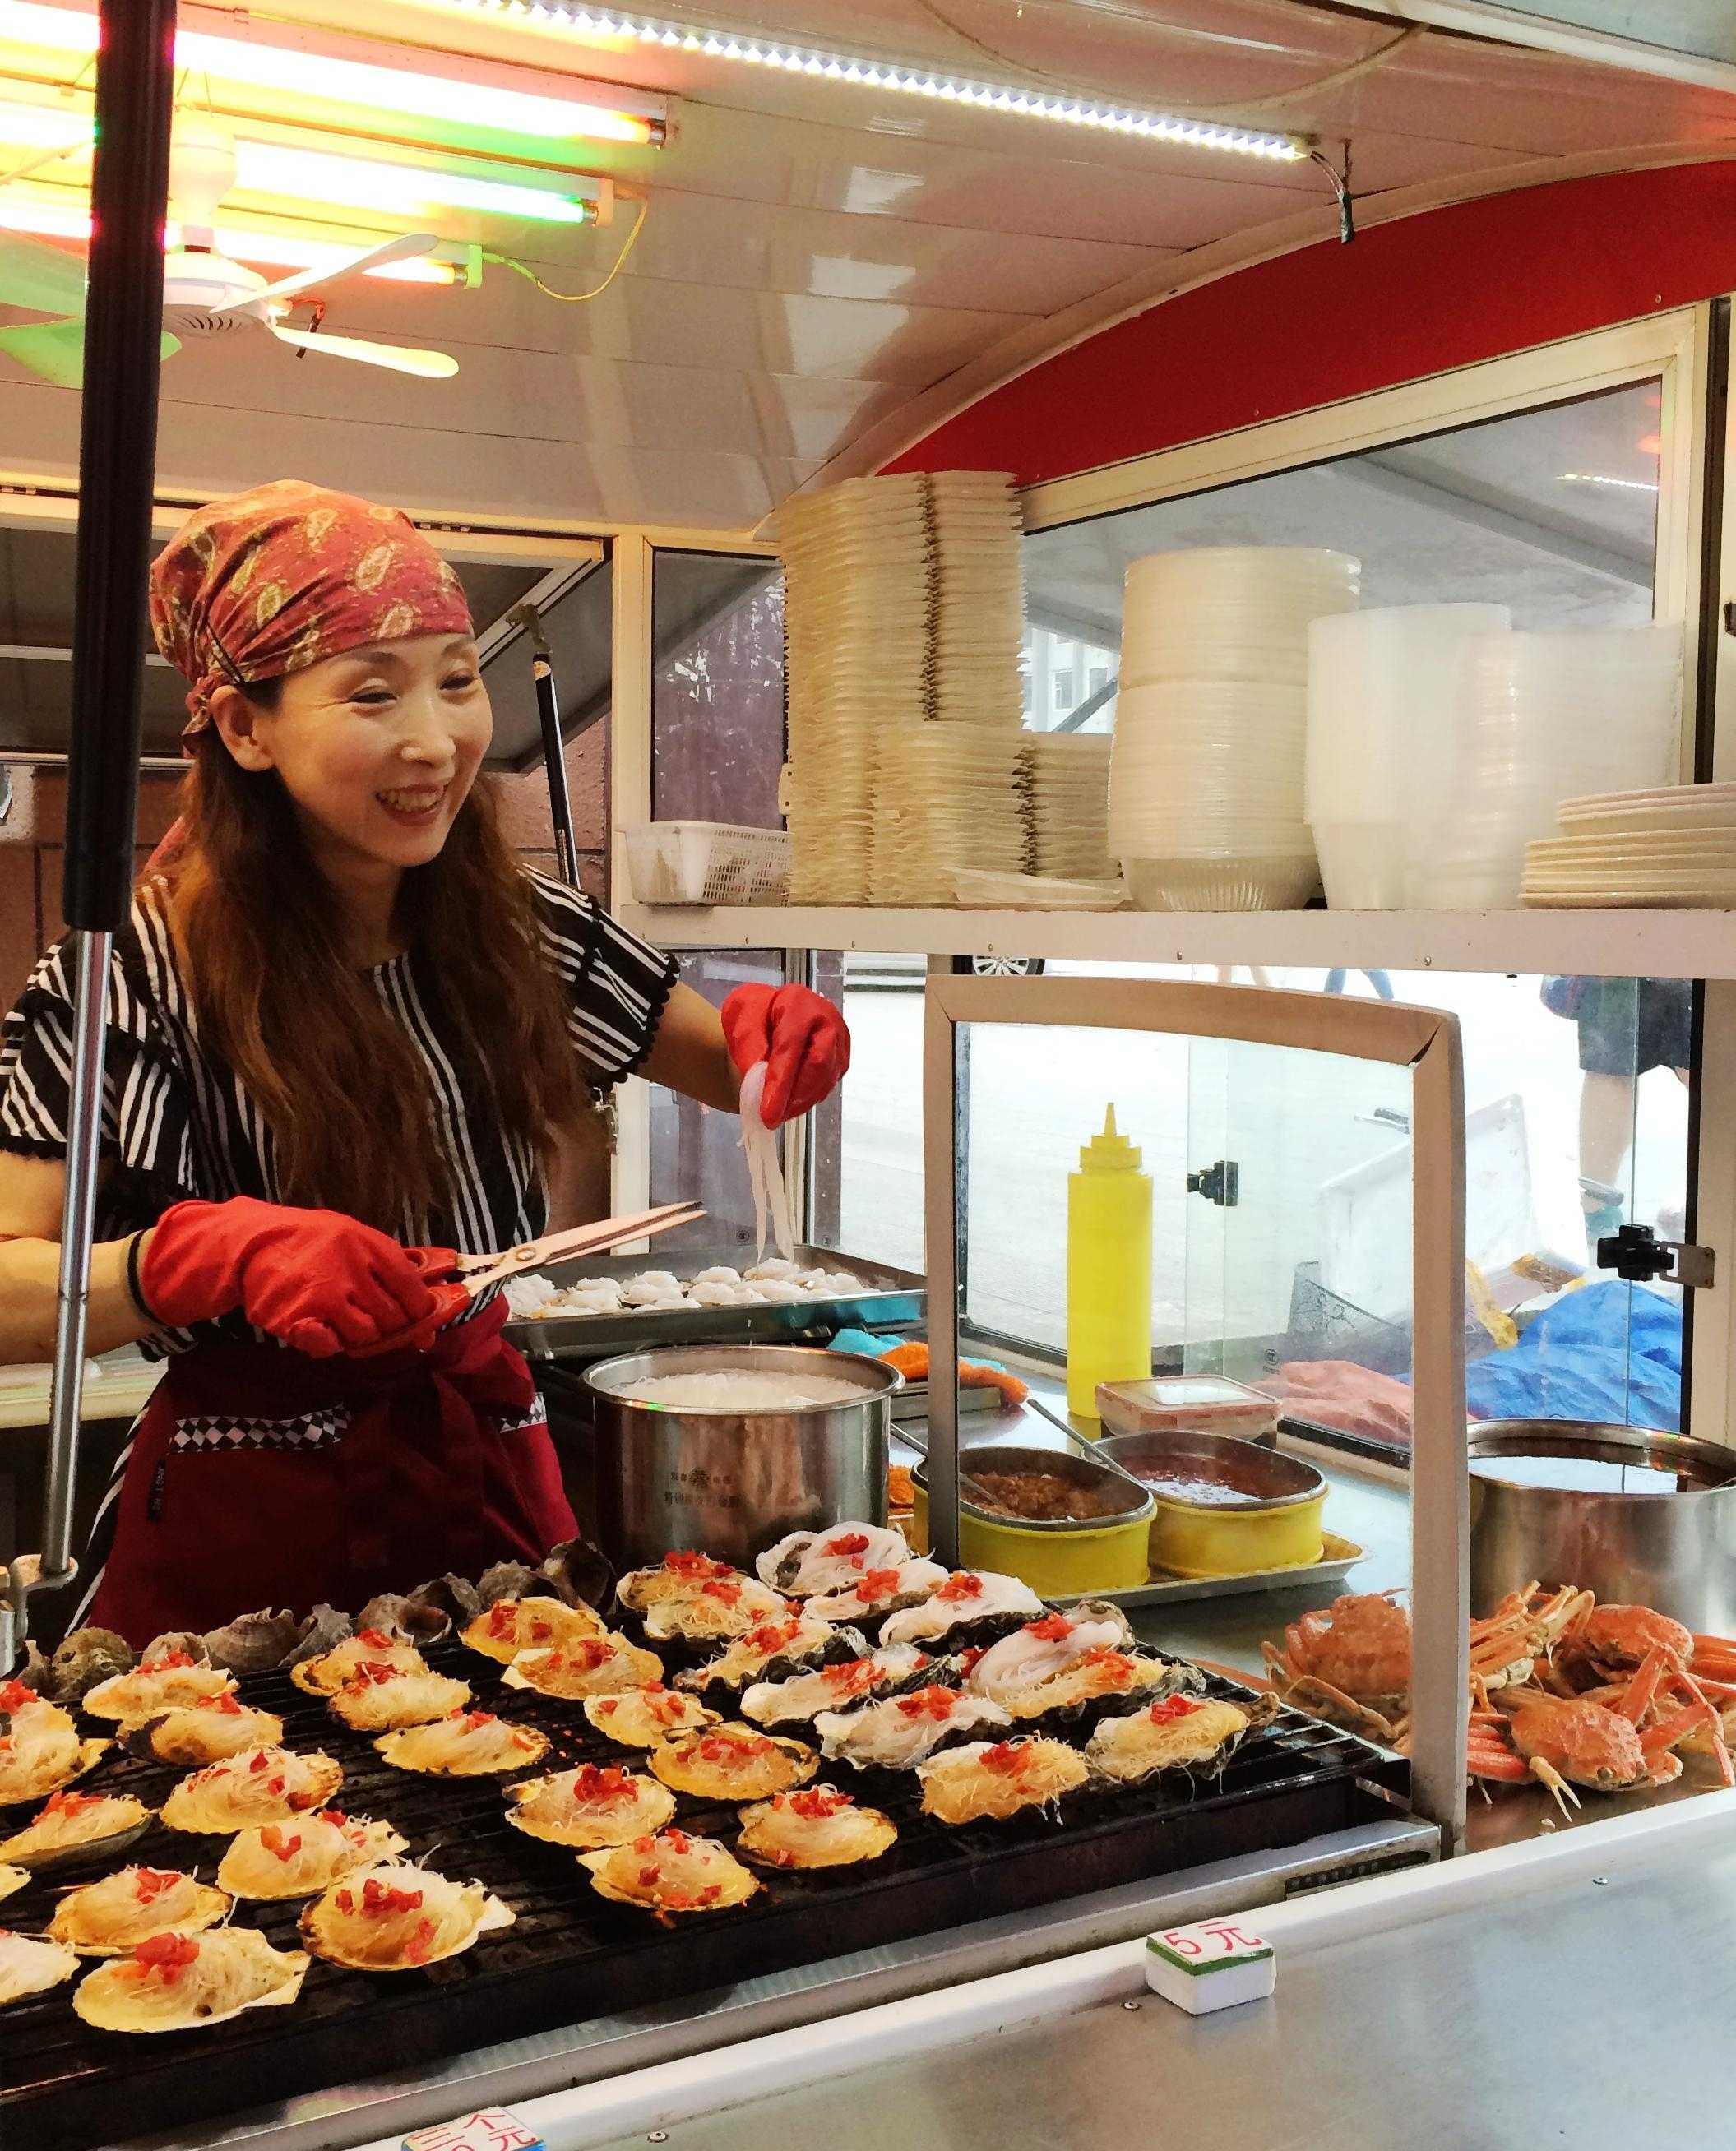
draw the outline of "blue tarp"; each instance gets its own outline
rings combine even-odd
[[[1566,1418],[1637,1425],[1670,1432],[1680,1428],[1683,1314],[1679,1299],[1612,1278],[1567,1294],[1531,1320],[1513,1348],[1484,1357],[1466,1369],[1467,1403],[1471,1412],[1482,1418]]]

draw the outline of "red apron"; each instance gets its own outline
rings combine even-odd
[[[137,1648],[168,1629],[208,1630],[256,1607],[288,1607],[301,1614],[322,1601],[354,1614],[378,1591],[406,1591],[448,1571],[473,1577],[503,1557],[535,1561],[576,1529],[526,1362],[499,1334],[509,1313],[503,1297],[473,1318],[442,1331],[428,1353],[401,1352],[371,1360],[316,1359],[275,1344],[236,1344],[197,1349],[174,1358],[137,1427],[119,1490],[114,1541],[88,1620],[117,1631]]]

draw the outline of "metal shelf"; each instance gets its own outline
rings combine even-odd
[[[669,948],[807,948],[894,954],[1013,955],[1097,962],[1320,968],[1371,966],[1392,969],[1736,979],[1736,912],[1702,910],[1488,911],[1354,913],[1324,910],[1233,914],[1009,912],[857,908],[649,907],[628,903],[617,907],[621,923],[655,943]]]

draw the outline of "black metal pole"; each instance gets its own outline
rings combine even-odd
[[[559,870],[562,879],[574,889],[580,886],[577,852],[559,717],[558,695],[549,647],[536,606],[527,605],[518,607],[511,616],[519,621],[532,638],[534,678]]]
[[[134,873],[146,583],[150,548],[162,324],[163,249],[172,115],[176,0],[103,0],[95,98],[96,129],[81,433],[71,748],[63,914],[73,929],[113,932],[126,920]]]

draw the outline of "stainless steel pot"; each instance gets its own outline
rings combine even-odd
[[[582,1377],[595,1415],[590,1460],[592,1526],[597,1544],[620,1567],[648,1565],[673,1549],[700,1550],[741,1566],[787,1533],[849,1520],[884,1523],[892,1397],[903,1384],[898,1372],[876,1359],[817,1349],[751,1345],[673,1347],[616,1357],[591,1366]],[[792,1410],[745,1411],[666,1404],[621,1394],[629,1386],[655,1376],[725,1371],[820,1376],[853,1382],[859,1394],[838,1402]]]
[[[1472,1615],[1485,1615],[1502,1596],[1531,1582],[1587,1587],[1602,1601],[1645,1604],[1702,1632],[1736,1633],[1736,1452],[1691,1437],[1619,1425],[1575,1421],[1508,1420],[1474,1424],[1470,1433],[1470,1597]],[[1656,1480],[1632,1491],[1632,1475],[1614,1465],[1673,1475],[1675,1491]],[[1609,1486],[1536,1484],[1577,1477],[1608,1480]]]

